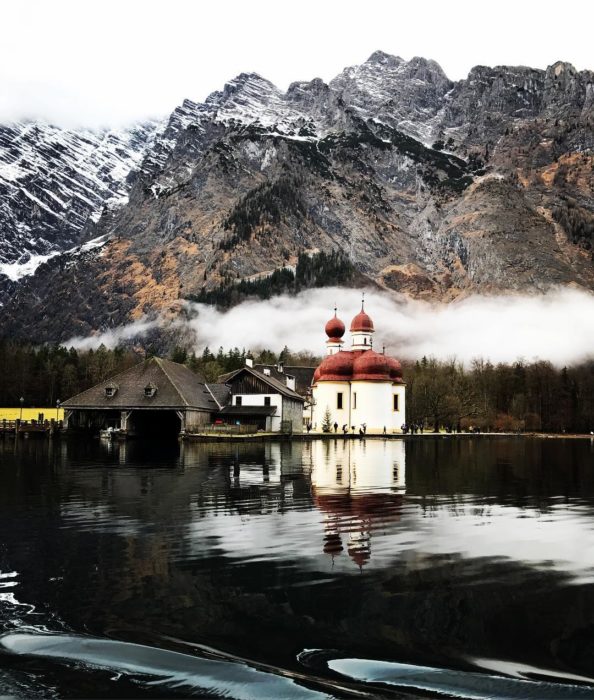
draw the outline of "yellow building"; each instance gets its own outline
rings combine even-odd
[[[63,420],[64,412],[62,408],[51,407],[33,408],[22,408],[22,417],[21,415],[21,407],[12,407],[8,408],[0,408],[0,420],[14,421],[20,418],[24,421],[38,420],[40,414],[43,414],[43,420]]]

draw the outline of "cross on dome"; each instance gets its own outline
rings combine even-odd
[[[364,310],[364,299],[363,297],[361,310],[352,320],[350,329],[351,333],[355,333],[359,332],[370,333],[374,333],[374,325],[372,319]]]

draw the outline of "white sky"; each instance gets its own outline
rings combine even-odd
[[[119,124],[148,117],[166,115],[186,97],[198,101],[242,71],[256,71],[284,89],[293,81],[321,77],[327,81],[348,65],[362,63],[376,48],[409,59],[416,54],[437,60],[452,79],[463,78],[473,65],[522,64],[543,68],[557,60],[569,60],[579,69],[594,68],[594,52],[591,35],[594,17],[594,3],[584,0],[500,0],[486,5],[476,0],[364,0],[217,0],[1,0],[2,40],[0,44],[0,121],[26,117],[41,117],[63,125]]]

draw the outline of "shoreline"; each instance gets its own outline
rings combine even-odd
[[[178,438],[181,442],[234,442],[257,441],[289,441],[342,440],[411,440],[434,439],[503,438],[558,439],[584,440],[586,439],[594,441],[594,435],[589,434],[561,433],[540,433],[536,432],[522,433],[513,432],[449,433],[440,433],[427,432],[412,434],[382,434],[368,433],[364,435],[349,433],[295,433],[291,435],[276,433],[259,433],[243,435],[219,435],[206,433],[198,434],[186,434]]]

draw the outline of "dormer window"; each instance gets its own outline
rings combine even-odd
[[[154,385],[149,383],[149,384],[145,386],[144,391],[144,395],[149,398],[154,396],[157,392],[157,387]]]
[[[110,384],[105,387],[104,392],[105,390],[105,396],[108,398],[112,398],[117,392],[118,387],[114,384]]]

